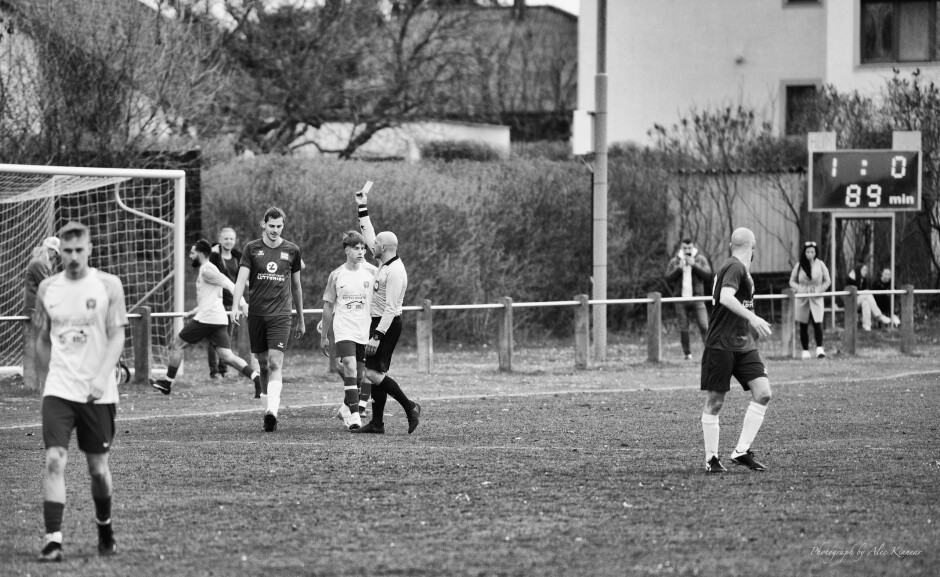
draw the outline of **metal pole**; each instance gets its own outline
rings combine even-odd
[[[185,197],[185,176],[180,176],[175,183],[174,218],[174,242],[175,246],[174,263],[175,276],[174,285],[174,312],[185,312],[185,263],[187,251],[185,244],[185,220],[186,216]],[[183,321],[182,317],[176,317],[173,322],[175,335],[183,328]]]
[[[606,56],[607,4],[606,0],[599,0],[597,19],[597,68],[595,78],[595,97],[594,136],[595,162],[593,196],[593,240],[592,299],[597,300],[607,300],[607,223],[608,217],[607,116],[608,82],[606,71]],[[605,305],[594,305],[593,310],[593,325],[594,359],[599,362],[607,361],[607,326]]]

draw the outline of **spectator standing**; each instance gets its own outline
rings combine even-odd
[[[225,227],[219,233],[218,244],[214,245],[209,260],[218,270],[234,284],[237,279],[241,252],[235,248],[237,240],[236,233],[233,228]],[[211,379],[220,379],[226,376],[227,365],[221,361],[215,347],[209,346],[208,351],[208,361]],[[225,310],[231,310],[233,302],[232,292],[227,289],[223,289],[222,300]],[[232,323],[229,316],[227,329],[230,343],[234,344],[237,337],[238,325]]]
[[[791,288],[800,294],[825,292],[831,284],[831,278],[827,267],[821,260],[817,259],[817,243],[809,241],[804,243],[803,250],[799,258],[799,262],[792,271],[789,283]],[[816,358],[825,358],[822,323],[824,318],[824,298],[820,296],[795,299],[795,318],[800,325],[800,336],[802,348],[802,359],[812,358],[809,349],[808,324],[812,323],[816,345]]]
[[[39,245],[33,248],[32,257],[24,272],[23,283],[23,314],[29,316],[34,314],[37,291],[40,283],[53,274],[59,253],[60,242],[57,237],[48,237]],[[24,346],[23,353],[23,374],[24,384],[31,389],[39,389],[42,385],[37,373],[35,350],[34,346]],[[36,341],[36,332],[33,323],[27,321],[24,325],[24,342],[32,343]]]
[[[686,238],[681,241],[678,254],[667,263],[666,279],[673,289],[673,293],[682,297],[705,296],[705,288],[711,282],[712,272],[709,262],[698,250],[691,239]],[[693,318],[698,326],[703,345],[708,331],[708,315],[704,301],[675,303],[682,350],[685,359],[692,360],[690,341],[689,316]]]

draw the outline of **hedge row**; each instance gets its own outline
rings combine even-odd
[[[204,234],[213,239],[222,226],[234,226],[241,242],[260,236],[260,218],[267,206],[280,206],[287,214],[284,236],[300,246],[307,267],[303,274],[305,308],[319,307],[328,273],[344,261],[341,239],[343,231],[358,228],[353,194],[367,179],[376,182],[370,197],[370,212],[377,230],[393,230],[400,239],[399,253],[410,275],[405,304],[418,304],[425,298],[436,304],[492,303],[506,295],[518,302],[567,300],[580,293],[591,294],[592,252],[592,175],[584,163],[537,160],[486,162],[424,162],[417,164],[294,159],[270,156],[234,160],[202,172]],[[625,157],[610,163],[608,295],[612,298],[632,298],[659,287],[667,251],[665,239],[669,221],[664,178],[640,159]],[[435,339],[486,343],[494,338],[493,312],[435,313]],[[542,308],[516,312],[517,338],[525,338],[526,330],[568,332],[573,312],[565,309]],[[631,320],[627,310],[611,315],[611,329],[621,328]]]

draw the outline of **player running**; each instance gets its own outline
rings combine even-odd
[[[243,253],[233,295],[234,303],[239,303],[248,282],[249,295],[248,324],[251,352],[257,356],[260,367],[262,390],[268,396],[264,417],[264,432],[275,432],[278,422],[277,417],[280,401],[284,352],[290,337],[291,325],[291,301],[298,317],[295,332],[296,338],[301,338],[305,332],[300,273],[303,266],[299,247],[281,237],[285,221],[285,214],[280,208],[271,207],[265,213],[261,222],[263,236],[246,244]],[[243,312],[233,304],[232,317],[237,324]]]
[[[336,347],[336,355],[340,360],[345,396],[340,415],[349,430],[356,430],[362,426],[361,415],[365,410],[371,391],[371,384],[364,380],[366,356],[365,347],[369,340],[371,321],[371,310],[376,267],[365,261],[366,244],[362,235],[354,230],[344,233],[343,246],[347,258],[345,263],[330,273],[323,296],[323,327],[321,332],[320,345],[324,350],[329,351],[329,332],[332,327]]]
[[[771,325],[753,312],[754,283],[749,270],[756,246],[755,236],[750,229],[737,228],[731,236],[731,256],[722,265],[715,278],[713,290],[713,307],[702,360],[701,389],[707,392],[707,399],[701,419],[705,446],[706,471],[710,473],[722,473],[727,471],[718,458],[719,436],[719,413],[726,394],[730,389],[730,380],[733,375],[745,390],[750,390],[753,399],[747,410],[737,446],[731,455],[731,461],[755,471],[763,471],[767,468],[755,459],[750,447],[760,428],[772,395],[766,368],[758,351],[755,337],[768,337],[771,333]]]
[[[366,345],[366,377],[372,384],[373,416],[370,422],[361,428],[351,431],[355,433],[385,434],[383,415],[388,395],[392,396],[403,408],[407,417],[409,435],[418,427],[421,410],[421,404],[410,400],[395,380],[387,375],[393,353],[399,339],[402,326],[401,315],[404,296],[407,286],[407,274],[404,266],[397,254],[398,240],[394,233],[385,231],[376,235],[368,213],[368,186],[356,193],[360,227],[367,245],[372,248],[373,253],[380,263],[373,284],[373,298],[371,310],[370,338]]]
[[[247,362],[233,353],[228,328],[228,316],[223,306],[222,295],[223,289],[233,291],[234,285],[213,263],[209,262],[212,252],[211,244],[205,239],[200,239],[191,247],[190,256],[193,266],[199,268],[196,283],[197,307],[185,314],[186,318],[193,317],[173,339],[171,343],[167,372],[165,377],[151,382],[151,386],[168,396],[182,361],[185,348],[207,339],[212,347],[216,350],[221,361],[235,368],[255,383],[255,398],[259,398],[261,393],[260,372],[253,371]],[[239,304],[241,311],[247,310],[247,304],[242,298]]]
[[[60,251],[64,271],[42,281],[38,289],[33,321],[37,330],[37,370],[44,387],[41,411],[43,436],[46,452],[43,486],[44,543],[38,560],[42,562],[58,562],[62,560],[62,523],[66,498],[65,470],[71,432],[75,429],[79,448],[86,454],[97,527],[99,555],[112,555],[116,549],[111,521],[112,501],[112,479],[108,459],[114,436],[116,407],[119,400],[115,367],[123,351],[127,318],[122,284],[119,278],[87,266],[92,247],[89,230],[84,224],[70,222],[59,231]]]

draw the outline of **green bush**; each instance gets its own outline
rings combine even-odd
[[[370,213],[377,230],[393,230],[400,239],[400,254],[409,274],[406,306],[429,299],[435,304],[491,304],[508,295],[516,302],[571,300],[578,293],[591,294],[592,255],[591,175],[581,162],[520,161],[476,162],[369,163],[352,161],[305,160],[270,156],[232,161],[203,171],[203,223],[210,238],[223,226],[234,226],[241,243],[260,236],[260,217],[269,205],[281,206],[287,214],[284,237],[300,246],[307,267],[302,274],[306,308],[322,307],[321,295],[329,272],[344,262],[341,240],[343,231],[358,227],[353,193],[368,179],[376,183],[370,195]],[[649,168],[630,166],[620,159],[610,165],[609,298],[631,298],[658,288],[666,255],[666,196],[659,191],[662,181]],[[494,310],[435,313],[435,340],[485,343],[495,338]],[[513,314],[519,340],[530,331],[570,334],[573,313],[570,308],[521,308]],[[625,311],[611,317],[614,330],[632,319]],[[415,314],[404,315],[406,323],[414,323]]]
[[[473,141],[461,140],[459,141],[430,141],[421,144],[419,148],[423,159],[448,161],[467,160],[483,162],[500,160],[500,153],[492,147],[485,144]]]

